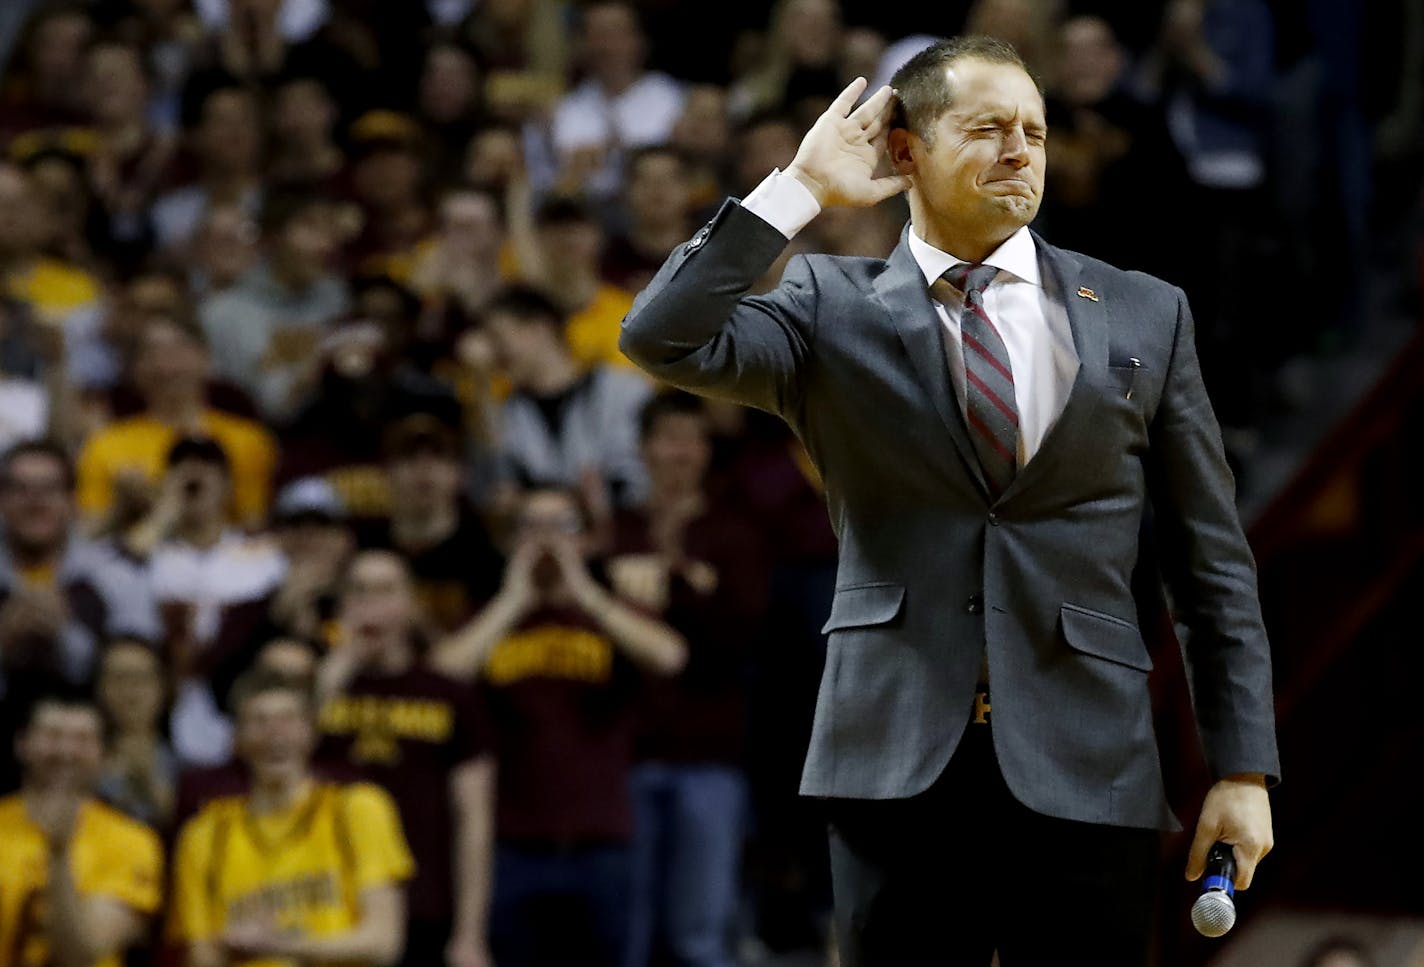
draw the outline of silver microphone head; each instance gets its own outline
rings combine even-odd
[[[1191,910],[1191,919],[1196,930],[1205,937],[1215,938],[1225,935],[1235,924],[1236,912],[1233,900],[1228,894],[1222,891],[1213,890],[1202,894],[1194,903]]]

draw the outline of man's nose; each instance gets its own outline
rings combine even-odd
[[[1022,128],[1015,126],[1007,131],[1002,142],[1000,162],[1021,168],[1029,163],[1028,142],[1026,136]]]

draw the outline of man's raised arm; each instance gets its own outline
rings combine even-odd
[[[746,297],[747,290],[775,262],[789,238],[827,205],[871,206],[909,187],[904,176],[877,177],[895,97],[889,87],[882,88],[857,108],[854,104],[867,85],[860,77],[840,94],[807,134],[787,172],[775,172],[742,204],[730,201],[691,240],[676,249],[624,318],[620,349],[652,375],[686,389],[743,403],[776,413],[785,413],[799,400],[799,377],[816,325],[817,292],[814,275],[803,257],[791,260],[780,286],[764,296]]]

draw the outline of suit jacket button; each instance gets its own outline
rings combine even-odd
[[[981,594],[976,592],[971,594],[966,602],[965,607],[966,612],[970,614],[979,614],[983,612],[983,602]]]
[[[989,524],[992,526],[998,526],[1000,522],[998,515],[993,512],[989,512],[987,519]]]

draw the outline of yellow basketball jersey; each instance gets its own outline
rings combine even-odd
[[[157,912],[161,899],[163,865],[161,841],[149,828],[94,800],[81,806],[70,848],[71,869],[78,892],[83,897],[103,896],[111,898],[146,916]],[[45,967],[50,963],[47,930],[48,902],[49,850],[44,833],[30,819],[21,796],[15,795],[0,799],[0,967]],[[94,967],[118,967],[121,958],[111,957],[96,963]]]
[[[215,800],[184,826],[178,843],[172,903],[174,939],[186,943],[217,938],[229,923],[260,921],[309,936],[327,936],[353,929],[359,920],[359,893],[368,888],[408,880],[414,868],[393,801],[384,790],[369,784],[339,785],[317,784],[288,811],[260,816],[251,813],[246,796]],[[241,967],[286,967],[284,960],[245,961]]]

